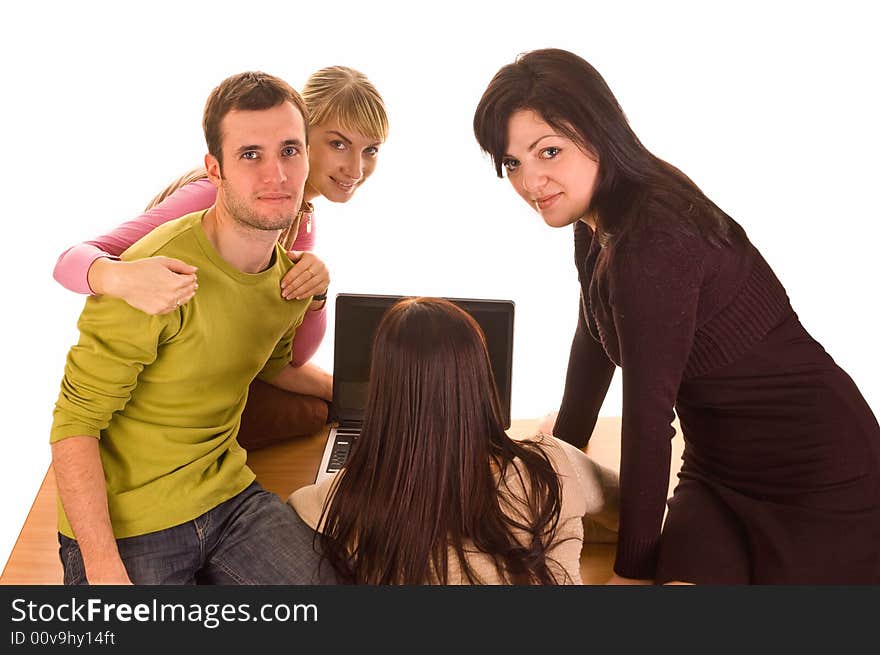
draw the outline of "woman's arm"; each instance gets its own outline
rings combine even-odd
[[[302,271],[311,265],[316,272],[315,276],[305,275],[309,278],[314,278],[320,287],[317,291],[326,291],[329,285],[329,274],[325,265],[318,260],[319,267],[314,263],[316,258],[310,259],[315,240],[315,225],[314,216],[309,221],[304,219],[300,223],[297,235],[292,247],[293,251],[309,254],[298,257],[297,262],[282,280],[282,292],[286,297],[295,298],[301,290],[292,280],[302,276]],[[317,350],[326,332],[326,301],[313,301],[294,337],[291,364],[295,367],[301,366],[310,360]]]
[[[619,510],[619,479],[616,472],[606,468],[594,461],[585,453],[571,444],[551,436],[546,436],[548,440],[563,452],[574,473],[576,479],[585,502],[585,511],[587,515],[604,527],[616,532],[618,528]]]
[[[553,435],[580,448],[586,445],[595,426],[601,406],[606,396],[615,367],[605,352],[603,346],[593,338],[587,327],[583,291],[578,306],[578,321],[571,348],[562,402],[556,416],[549,415],[542,420],[542,431],[549,432],[545,425],[551,425]],[[574,227],[574,262],[582,290],[589,288],[590,279],[586,279],[582,267],[592,245],[594,235],[592,229],[579,220]]]
[[[276,376],[266,380],[269,384],[291,392],[321,398],[329,402],[332,401],[332,376],[315,365],[310,363],[305,363],[297,367],[286,365]]]
[[[554,436],[582,449],[587,443],[595,426],[602,404],[606,396],[615,368],[599,342],[594,339],[587,328],[584,312],[583,299],[579,305],[578,322],[571,348],[562,402],[553,431]]]
[[[323,509],[329,496],[333,493],[339,477],[343,471],[338,471],[320,482],[302,487],[292,492],[286,502],[292,506],[302,520],[314,530],[319,531],[324,528],[323,524],[319,525]]]
[[[192,267],[169,264],[177,260],[153,261],[153,268],[143,265],[134,269],[122,265],[117,259],[128,247],[159,225],[192,212],[211,207],[216,197],[216,188],[205,178],[183,186],[155,207],[134,219],[122,224],[107,234],[68,249],[59,257],[53,273],[56,280],[66,288],[77,293],[89,294],[102,292],[122,298],[134,306],[144,303],[142,290],[128,290],[134,280],[142,280],[146,270],[156,276],[158,282],[171,285],[175,282],[182,282],[171,275],[192,275],[194,271],[188,272]],[[96,262],[101,262],[96,269],[92,271]],[[180,288],[175,287],[172,291],[179,292]],[[169,276],[160,275],[164,270]]]
[[[296,368],[308,362],[318,349],[326,331],[326,311],[322,306],[320,310],[307,312],[294,337],[292,348],[292,357],[291,364]]]
[[[653,579],[661,528],[668,492],[675,401],[694,338],[705,247],[700,238],[653,231],[613,258],[608,274],[614,325],[619,342],[623,384],[623,404],[620,476],[620,522],[615,573],[624,578]]]

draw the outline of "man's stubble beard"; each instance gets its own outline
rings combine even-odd
[[[257,213],[246,203],[230,190],[226,182],[222,179],[223,199],[226,210],[236,222],[244,226],[264,231],[272,231],[283,230],[290,226],[296,217],[298,209],[292,209],[287,213],[280,213],[276,216],[263,216]]]

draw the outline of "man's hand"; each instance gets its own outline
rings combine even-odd
[[[97,561],[87,562],[84,555],[84,561],[86,577],[90,585],[133,585],[121,559],[117,556],[114,561],[112,558],[102,561]]]

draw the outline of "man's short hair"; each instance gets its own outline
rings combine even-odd
[[[211,91],[205,106],[203,120],[203,126],[208,152],[217,159],[222,167],[222,142],[221,121],[232,110],[256,111],[270,109],[286,102],[291,102],[301,113],[306,129],[306,143],[308,143],[308,113],[303,99],[296,90],[280,78],[258,71],[239,73],[227,78]]]

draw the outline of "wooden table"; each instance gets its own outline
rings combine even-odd
[[[19,585],[62,584],[63,575],[59,558],[56,524],[56,487],[54,474],[50,466],[0,579],[0,584]],[[291,440],[249,453],[248,463],[263,486],[285,499],[294,490],[314,481],[326,439],[327,427],[315,434]],[[596,462],[614,470],[618,470],[620,418],[600,418],[587,451]],[[581,556],[581,571],[584,582],[588,584],[600,584],[611,576],[615,549],[615,543],[586,543]],[[513,437],[526,436],[535,432],[538,420],[516,420],[508,432]],[[681,438],[677,435],[673,441],[673,458],[670,491],[674,482],[674,476],[680,464]]]

